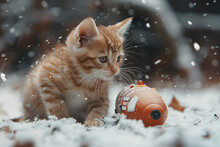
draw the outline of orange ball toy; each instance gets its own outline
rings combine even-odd
[[[133,84],[122,89],[118,95],[116,101],[116,113],[124,114],[129,119],[131,119],[142,120],[144,124],[146,127],[150,126],[163,125],[166,120],[168,111],[166,106],[162,98],[156,90],[155,88],[151,88],[147,86],[140,80],[137,85]]]

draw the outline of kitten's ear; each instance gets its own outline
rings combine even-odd
[[[78,47],[82,47],[84,46],[93,40],[97,37],[99,36],[98,30],[95,23],[94,19],[90,17],[89,17],[85,19],[75,28],[74,33],[72,37],[74,37],[71,39],[74,39],[76,44],[78,44]]]
[[[129,27],[131,24],[133,17],[129,17],[131,18],[128,18],[112,26],[111,26],[114,30],[115,28],[116,33],[121,37],[125,36],[123,35],[126,34],[128,29],[129,29]]]

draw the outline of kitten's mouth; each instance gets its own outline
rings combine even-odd
[[[104,80],[111,80],[115,77],[114,76],[106,75],[101,78]]]
[[[114,77],[118,75],[120,71],[118,71],[114,73],[113,73],[109,71],[104,71],[101,75],[101,76],[97,74],[97,75],[94,76],[104,80],[109,81],[109,80],[113,80]]]
[[[113,73],[109,73],[105,76],[104,77],[105,80],[111,80],[120,73],[119,72],[118,70],[117,72]]]
[[[102,76],[103,81],[104,80],[109,80],[107,81],[114,80],[112,79],[116,76],[114,75],[108,75],[110,74]]]
[[[103,80],[105,80],[109,81],[113,79],[113,77],[103,77]]]
[[[120,73],[120,70],[119,70],[116,72],[111,74],[111,76],[112,78],[116,76]]]

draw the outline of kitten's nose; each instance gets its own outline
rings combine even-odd
[[[115,68],[111,68],[111,76],[113,76],[117,73],[117,69]]]

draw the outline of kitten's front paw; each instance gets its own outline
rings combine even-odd
[[[86,120],[84,125],[87,127],[99,127],[101,125],[101,121],[99,120],[91,119],[93,120]]]

